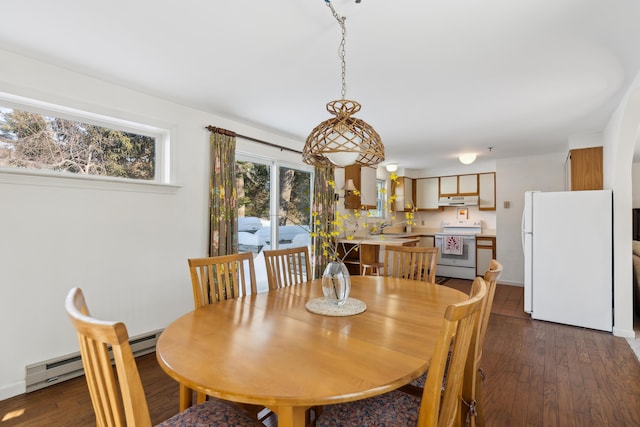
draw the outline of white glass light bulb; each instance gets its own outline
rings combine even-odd
[[[345,167],[354,164],[359,157],[360,153],[356,151],[355,152],[351,151],[342,151],[340,152],[326,153],[325,155],[329,160],[330,162],[339,167]]]

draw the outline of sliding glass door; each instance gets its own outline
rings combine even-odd
[[[259,254],[262,250],[310,245],[309,232],[311,217],[311,200],[313,176],[312,170],[305,170],[297,166],[280,164],[276,161],[271,161],[238,154],[236,164],[236,180],[238,195],[239,251],[244,252],[252,252]]]

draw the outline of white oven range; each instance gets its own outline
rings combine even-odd
[[[435,233],[435,244],[438,249],[437,275],[447,277],[467,279],[473,280],[476,276],[476,235],[481,233],[481,221],[471,220],[460,220],[456,221],[443,222],[442,228],[442,232]],[[463,240],[463,249],[461,255],[449,253],[443,253],[443,242],[446,242],[446,236],[460,236]]]

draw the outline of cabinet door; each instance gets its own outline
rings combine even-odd
[[[415,205],[415,194],[414,190],[413,179],[405,177],[404,180],[404,210],[408,211],[412,209]]]
[[[376,169],[371,167],[362,167],[360,170],[360,175],[361,187],[359,188],[361,193],[360,200],[360,204],[366,209],[375,209],[377,204],[376,172]]]
[[[570,152],[571,191],[590,190],[599,190],[603,189],[603,152],[602,147],[590,147],[592,148],[575,149]]]
[[[395,181],[391,181],[391,194],[396,196],[395,201],[391,207],[393,211],[404,211],[404,177],[400,177]]]
[[[431,178],[420,178],[415,180],[416,194],[416,208],[419,210],[439,210],[438,202],[439,194],[439,177],[433,177]]]
[[[488,270],[490,261],[495,258],[496,254],[495,242],[495,238],[489,237],[483,238],[476,238],[476,275],[483,276],[486,271]]]
[[[478,195],[478,174],[469,174],[467,175],[462,175],[458,176],[458,195]]]
[[[495,171],[490,173],[483,173],[479,174],[479,210],[496,210],[495,185]]]
[[[458,176],[444,176],[440,178],[440,196],[454,196],[458,194]]]
[[[434,247],[435,245],[435,240],[434,236],[420,236],[419,246],[424,247]]]
[[[415,194],[413,182],[413,179],[405,177],[398,177],[396,184],[392,180],[391,191],[396,197],[394,207],[393,205],[393,210],[397,212],[408,211],[414,206]],[[408,203],[409,207],[406,207]]]

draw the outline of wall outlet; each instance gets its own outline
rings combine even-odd
[[[510,208],[510,201],[504,201],[504,208],[506,209]]]

